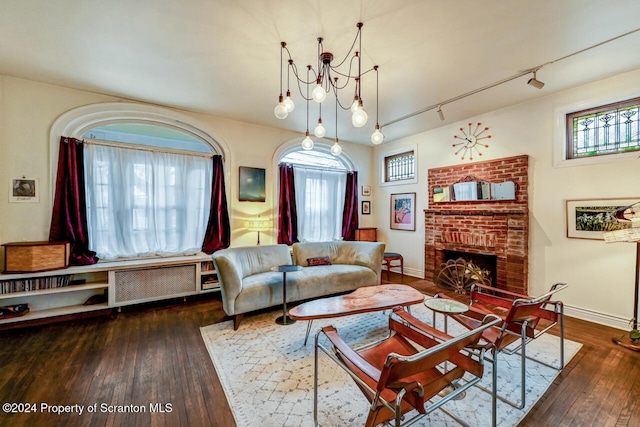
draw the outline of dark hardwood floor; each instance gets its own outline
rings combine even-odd
[[[128,308],[117,314],[0,331],[0,403],[13,403],[22,413],[0,412],[0,426],[210,426],[231,427],[235,424],[216,373],[200,335],[199,327],[226,320],[218,294],[205,298]],[[611,338],[620,331],[569,317],[566,329],[567,338],[580,342],[584,345],[520,425],[528,426],[640,426],[640,413],[637,403],[640,399],[640,354],[612,344]],[[442,290],[423,280],[405,277],[405,282],[429,294]],[[55,413],[54,410],[74,410],[73,404],[82,406],[85,413]],[[392,273],[392,282],[400,282],[400,276]]]

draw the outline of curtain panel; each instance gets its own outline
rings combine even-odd
[[[54,202],[49,237],[50,242],[69,241],[71,246],[70,265],[86,265],[95,264],[99,259],[93,251],[89,250],[89,235],[87,221],[84,164],[84,146],[83,141],[73,138],[61,137],[60,142]]]
[[[346,179],[345,197],[342,224],[342,234],[343,240],[348,240],[352,241],[355,240],[356,229],[359,227],[358,206],[358,186],[357,171],[348,172]]]
[[[230,246],[230,223],[226,195],[224,176],[224,169],[222,156],[218,155],[213,157],[213,176],[209,219],[202,248],[203,252],[210,254],[218,250],[226,248]]]
[[[298,232],[298,240],[303,241],[323,241],[342,240],[342,224],[345,198],[346,172],[324,169],[306,168],[302,166],[295,169],[295,194],[297,206]]]
[[[298,242],[298,232],[297,215],[294,178],[294,170],[292,165],[288,164],[279,164],[279,177],[278,232],[277,243],[291,245]]]
[[[91,247],[102,259],[114,259],[128,257],[166,256],[180,254],[188,255],[201,252],[210,211],[212,180],[212,161],[206,157],[93,143],[85,143],[85,165],[87,200],[87,218]]]

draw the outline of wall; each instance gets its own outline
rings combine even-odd
[[[50,149],[50,130],[57,118],[68,111],[78,107],[96,103],[125,101],[118,98],[6,76],[0,76],[0,242],[47,240],[51,216],[53,173],[50,163],[51,150],[57,158],[57,151]],[[162,108],[208,133],[228,149],[225,166],[227,194],[232,228],[232,246],[256,245],[257,234],[244,229],[244,220],[261,214],[277,217],[277,173],[274,169],[278,153],[288,146],[301,143],[302,134],[240,122],[210,115]],[[265,203],[238,202],[238,166],[266,168],[267,191]],[[40,179],[40,203],[9,203],[9,183],[11,179],[23,176]],[[343,143],[343,151],[352,158],[358,159],[359,179],[368,182],[370,178],[371,151],[369,147],[357,144]],[[271,244],[276,242],[275,226],[273,231],[261,233],[261,244]],[[140,104],[143,109],[158,111],[159,107]]]
[[[529,194],[530,224],[529,269],[529,290],[532,295],[542,294],[555,282],[566,282],[570,285],[561,295],[569,315],[626,329],[628,322],[633,316],[633,295],[635,268],[635,245],[625,243],[607,244],[598,240],[570,239],[566,237],[565,203],[567,199],[640,198],[640,167],[637,154],[621,161],[573,166],[560,165],[557,158],[563,143],[563,113],[640,95],[640,69],[603,80],[469,119],[490,127],[492,137],[490,147],[483,150],[482,161],[525,154],[530,156]],[[417,195],[417,214],[428,208],[427,173],[429,168],[468,163],[453,155],[452,140],[462,123],[452,123],[445,126],[376,147],[376,164],[388,151],[397,151],[404,147],[417,147],[418,183],[392,186],[375,185],[376,199],[381,208],[375,212],[380,239],[387,241],[387,250],[403,253],[408,274],[423,276],[424,217],[416,217],[416,232],[389,230],[389,194],[415,191]],[[379,168],[374,168],[375,182],[380,183]]]

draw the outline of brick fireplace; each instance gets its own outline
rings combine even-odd
[[[446,260],[445,251],[449,251],[492,256],[496,256],[496,270],[493,282],[498,288],[521,293],[528,293],[528,245],[529,237],[528,214],[528,156],[525,155],[482,162],[431,169],[428,172],[428,185],[430,197],[429,209],[425,209],[425,279],[433,280],[435,273]],[[447,187],[455,183],[468,181],[474,179],[495,183],[513,181],[516,185],[515,200],[441,201],[433,202],[434,188]]]

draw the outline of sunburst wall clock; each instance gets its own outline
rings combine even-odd
[[[478,156],[483,156],[478,147],[489,148],[488,144],[479,143],[480,140],[491,138],[491,135],[486,134],[490,128],[488,127],[481,128],[482,123],[478,122],[473,129],[473,123],[468,123],[468,129],[462,128],[459,129],[462,135],[455,135],[454,138],[462,141],[453,144],[454,148],[458,147],[454,154],[457,155],[462,152],[461,160],[464,160],[468,152],[469,154],[469,160],[473,160],[473,154],[474,150],[477,152]]]

